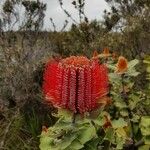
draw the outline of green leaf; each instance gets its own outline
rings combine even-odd
[[[127,72],[128,76],[136,77],[137,76],[141,73],[133,70],[129,72]]]
[[[148,57],[145,57],[143,62],[147,64],[150,64],[150,56],[146,56]]]
[[[131,120],[132,121],[136,123],[139,123],[140,117],[139,115],[133,114],[133,116]]]
[[[128,69],[131,69],[136,66],[139,62],[139,60],[135,59],[133,60],[131,60],[128,64]]]
[[[72,123],[70,122],[72,121],[68,122],[64,120],[61,119],[57,121],[55,125],[56,126],[53,126],[54,131],[55,130],[59,130],[57,129],[61,130],[59,129],[67,130],[71,130],[73,127]]]
[[[150,61],[148,60],[144,60],[143,62],[147,64],[150,64]]]
[[[123,118],[119,118],[118,120],[113,120],[112,122],[112,126],[114,129],[121,128],[127,126],[127,122],[125,122]]]
[[[109,69],[114,71],[116,69],[115,65],[111,64],[108,64],[107,66]]]
[[[126,74],[129,76],[131,76],[135,77],[141,73],[139,72],[138,72],[134,69],[136,68],[132,68],[128,69],[128,70]]]
[[[144,141],[146,145],[150,145],[150,136],[145,136],[144,139]]]
[[[54,142],[51,146],[52,150],[54,149],[55,150],[55,149],[58,150],[64,150],[70,146],[71,146],[71,143],[77,138],[77,134],[71,133],[72,132],[65,134],[64,135],[64,136],[59,139],[57,138],[54,139]]]
[[[60,147],[60,150],[64,150],[71,145],[74,140],[76,139],[77,135],[76,134],[72,134],[70,133],[66,135],[65,136],[61,141],[62,142],[57,145],[55,145],[59,147],[58,150]]]
[[[139,60],[135,59],[131,61],[128,63],[128,70],[126,74],[129,76],[131,76],[135,77],[140,74],[140,73],[135,70],[135,66],[139,63]]]
[[[94,123],[99,126],[103,126],[105,124],[105,120],[104,116],[100,116],[93,120]]]
[[[125,145],[125,140],[123,138],[119,137],[117,137],[116,140],[117,143],[116,150],[122,150],[123,148],[124,143]]]
[[[63,117],[61,117],[56,123],[53,127],[48,128],[48,131],[46,132],[42,132],[40,140],[40,149],[43,150],[79,150],[83,148],[85,143],[86,143],[92,139],[97,137],[96,130],[92,123],[90,119],[77,120],[75,124],[73,125],[67,118],[67,120]]]
[[[147,67],[146,71],[149,73],[150,73],[150,67]]]
[[[120,109],[120,115],[123,117],[127,117],[128,115],[128,111],[126,109],[122,109],[121,111]]]
[[[94,138],[85,144],[84,149],[87,150],[97,150],[97,148],[98,144],[103,140],[99,137],[100,138]]]
[[[71,111],[64,109],[58,109],[58,117],[61,118],[61,117],[68,118],[68,119],[72,118],[73,114]]]
[[[116,131],[116,133],[118,137],[122,137],[123,139],[127,139],[127,134],[124,129],[125,128],[117,128]]]
[[[94,126],[92,125],[90,125],[80,130],[79,133],[78,140],[83,144],[84,144],[88,141],[95,137],[96,137],[96,131]]]
[[[150,136],[150,116],[143,116],[141,119],[140,126],[142,135],[146,136]]]
[[[112,143],[116,142],[115,141],[115,137],[114,139],[115,134],[115,130],[112,128],[108,128],[106,131],[104,139],[110,141]]]
[[[114,73],[109,73],[109,77],[110,81],[118,84],[120,83],[121,78],[118,74]]]
[[[40,147],[39,145],[40,149],[41,150],[50,150],[50,145],[53,141],[54,140],[50,137],[46,136],[45,137],[41,137],[40,140]]]
[[[137,149],[140,150],[149,150],[150,148],[150,146],[148,145],[145,145],[141,146]]]
[[[119,98],[120,101],[116,100],[115,105],[117,107],[120,109],[128,108],[127,107],[127,106],[125,102],[120,100]]]
[[[84,145],[80,143],[81,142],[77,139],[76,139],[70,144],[69,148],[68,146],[66,150],[79,150],[84,147]]]

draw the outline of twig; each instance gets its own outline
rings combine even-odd
[[[0,149],[4,147],[6,138],[8,133],[11,126],[11,125],[15,119],[18,113],[18,110],[17,112],[10,122],[9,123],[5,129],[4,134],[0,143]]]
[[[13,121],[13,119],[7,126],[5,130],[5,132],[3,136],[2,140],[0,144],[0,148],[2,148],[4,146],[6,137],[8,132],[9,132],[9,129]]]
[[[69,18],[76,24],[78,24],[78,23],[71,15],[63,6],[63,1],[62,0],[58,0],[59,3],[61,8],[67,16]]]
[[[50,18],[50,21],[53,27],[54,31],[55,33],[56,31],[56,26],[52,18]]]

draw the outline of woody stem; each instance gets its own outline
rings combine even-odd
[[[76,116],[78,114],[74,113],[73,112],[72,120],[72,124],[75,124]]]

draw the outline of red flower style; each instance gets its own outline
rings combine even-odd
[[[108,77],[107,68],[104,64],[99,64],[98,60],[89,60],[88,58],[80,56],[72,56],[65,59],[63,59],[58,62],[54,60],[49,61],[46,65],[44,74],[43,79],[43,92],[47,101],[52,103],[55,107],[68,109],[74,112],[75,113],[82,113],[90,111],[97,107],[97,103],[101,97],[107,95],[108,91]]]

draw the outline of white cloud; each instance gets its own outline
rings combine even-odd
[[[44,29],[50,30],[48,29],[53,29],[51,24],[50,22],[50,18],[53,18],[54,23],[55,22],[57,29],[58,30],[60,30],[63,26],[66,19],[70,22],[69,23],[68,29],[72,23],[73,22],[69,19],[68,19],[66,15],[61,8],[59,4],[59,0],[39,0],[42,2],[47,4],[47,9],[45,15],[44,25]],[[92,20],[97,19],[101,19],[103,14],[104,9],[108,9],[108,6],[105,0],[85,0],[86,3],[85,8],[85,13],[88,18],[88,19]],[[78,12],[77,11],[72,4],[72,1],[74,0],[62,0],[64,5],[63,5],[66,10],[70,13],[73,18],[79,22]],[[0,0],[0,8],[1,10],[2,3],[5,0]],[[21,7],[19,12],[23,12],[23,10]],[[23,13],[19,13],[21,14]]]
[[[48,29],[52,27],[50,23],[50,18],[54,18],[53,19],[57,27],[57,29],[61,29],[64,23],[64,22],[67,18],[66,13],[65,15],[63,11],[60,7],[58,0],[40,0],[47,4],[47,9],[45,19],[45,24],[44,28]],[[105,0],[85,0],[86,2],[85,8],[85,12],[87,16],[90,20],[97,19],[101,19],[103,14],[103,11],[106,9],[108,9],[107,2],[106,4]],[[63,0],[64,5],[63,5],[66,10],[70,13],[75,20],[78,20],[78,12],[76,11],[71,3],[73,1],[69,0]],[[68,21],[70,21],[69,19]],[[71,25],[71,22],[70,23]]]

